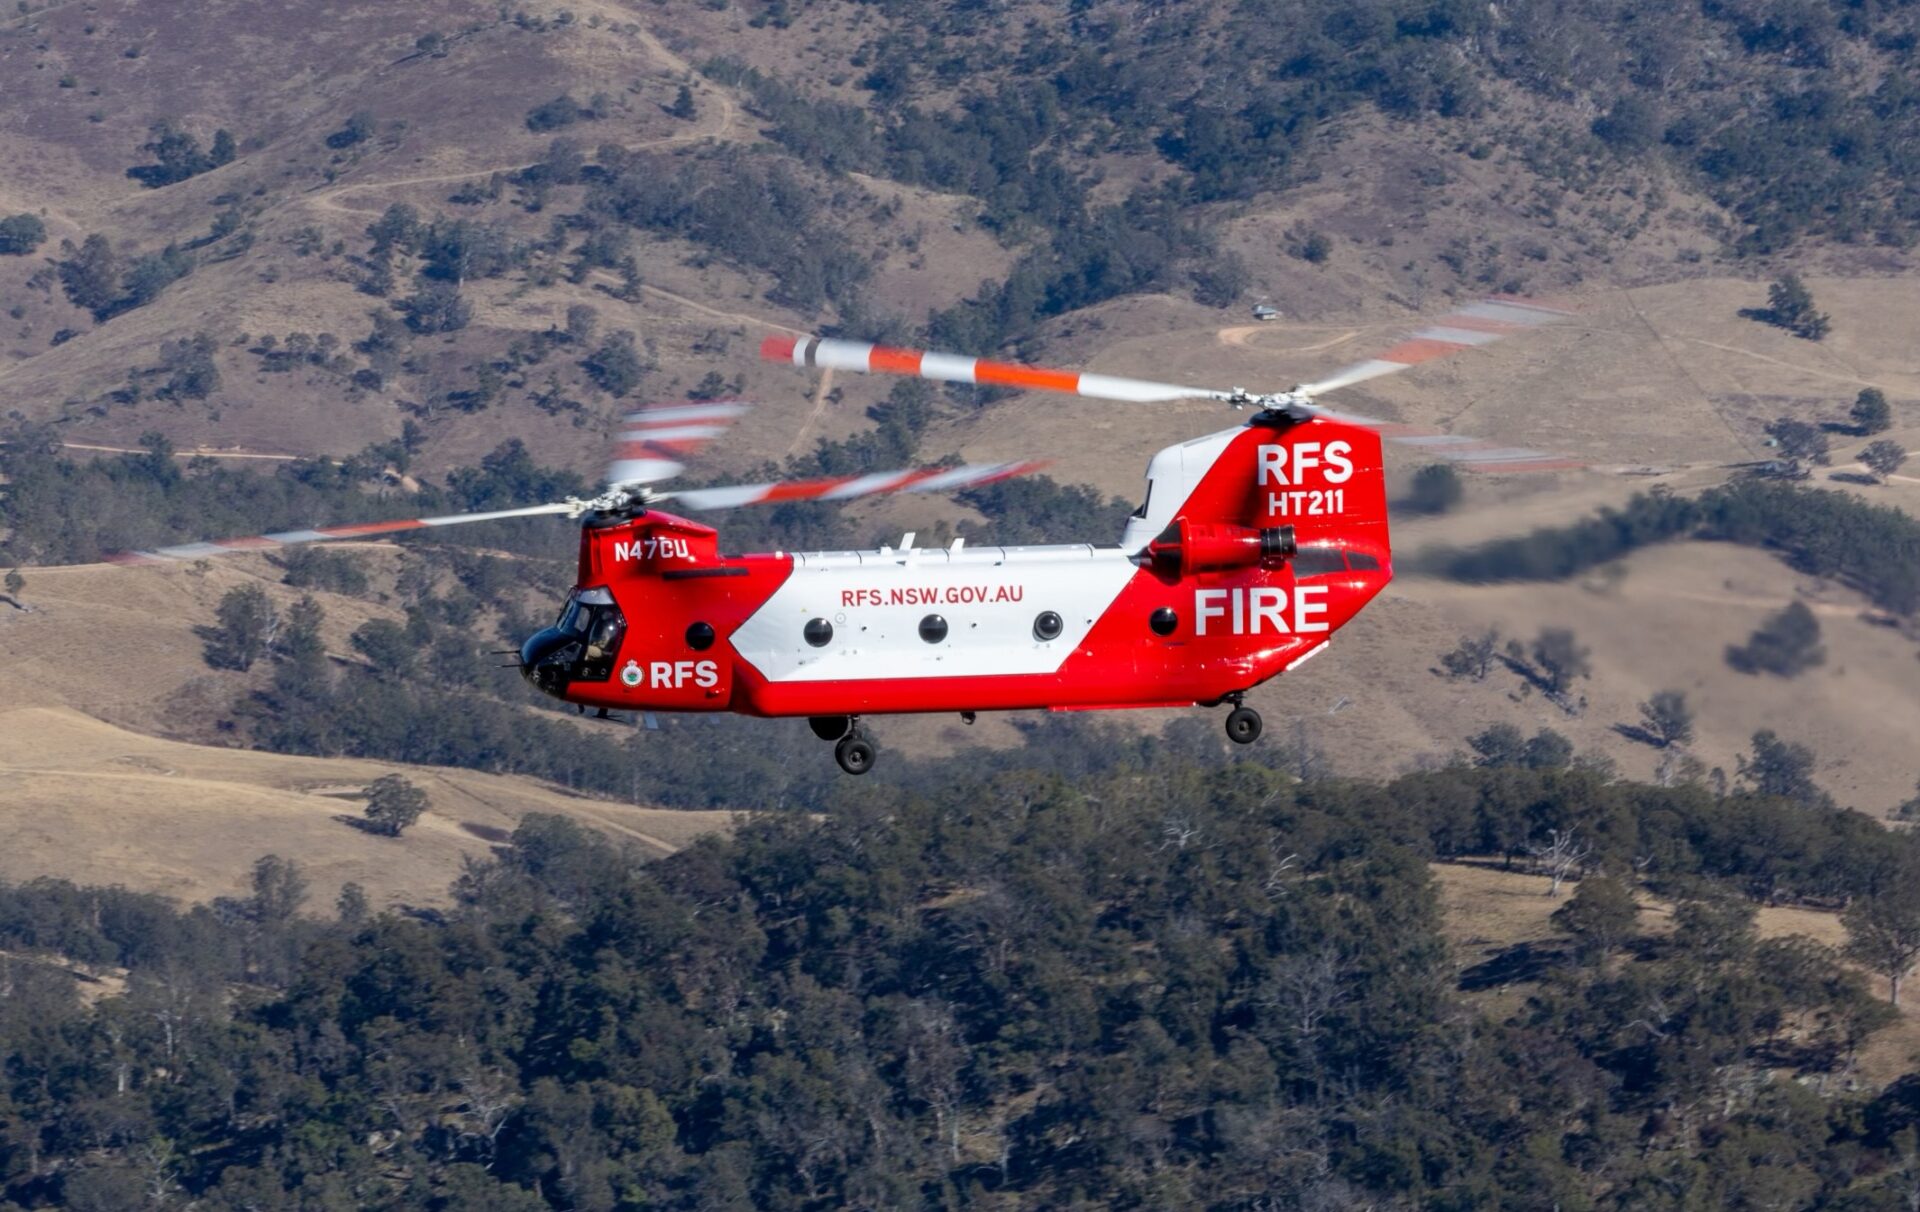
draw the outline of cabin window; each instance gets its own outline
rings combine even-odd
[[[1178,627],[1178,614],[1172,609],[1165,606],[1154,611],[1149,618],[1150,629],[1157,634],[1163,636],[1171,635]]]
[[[1033,632],[1036,639],[1044,642],[1051,641],[1059,637],[1063,630],[1063,620],[1057,612],[1044,611],[1037,616],[1034,623]]]
[[[823,618],[815,618],[808,621],[803,628],[803,637],[808,644],[816,648],[825,646],[832,641],[834,631],[832,624]]]
[[[922,619],[918,628],[920,637],[929,644],[938,644],[946,639],[949,629],[946,621],[940,614],[931,614]]]
[[[706,622],[696,622],[689,626],[685,634],[685,639],[688,646],[696,651],[704,651],[712,646],[715,641],[716,635],[714,628]]]

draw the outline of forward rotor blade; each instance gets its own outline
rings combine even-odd
[[[957,355],[889,347],[832,338],[773,336],[762,342],[761,357],[802,367],[892,374],[942,381],[1045,391],[1126,402],[1150,403],[1192,399],[1232,400],[1231,392],[1097,374],[1034,367]]]
[[[1296,390],[1311,397],[1403,370],[1471,348],[1487,345],[1506,336],[1572,317],[1571,312],[1520,299],[1496,296],[1487,298],[1444,316],[1372,359],[1348,366],[1324,379],[1299,386]]]
[[[682,490],[662,493],[653,498],[696,510],[717,510],[757,504],[807,500],[844,501],[891,492],[927,493],[966,489],[1039,470],[1047,465],[1043,462],[1025,461],[942,468],[907,469],[855,476]]]
[[[684,461],[712,439],[722,435],[733,421],[747,412],[747,405],[736,401],[714,401],[679,404],[652,404],[625,415],[607,478],[608,485],[616,488],[643,485],[670,478],[683,470]]]
[[[574,507],[566,503],[551,503],[515,509],[388,521],[299,530],[251,537],[176,545],[148,551],[120,552],[105,557],[106,562],[132,566],[161,564],[241,553],[273,550],[283,546],[331,540],[362,538],[376,535],[476,522],[567,513]]]

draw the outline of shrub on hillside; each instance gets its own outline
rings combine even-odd
[[[1794,601],[1755,630],[1746,644],[1727,647],[1726,662],[1740,672],[1751,674],[1768,673],[1787,678],[1793,677],[1824,662],[1825,654],[1820,642],[1821,629],[1817,618],[1803,602]]]
[[[33,252],[45,241],[47,233],[43,221],[33,214],[21,213],[0,220],[0,255],[23,255]]]

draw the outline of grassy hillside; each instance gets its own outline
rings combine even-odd
[[[308,874],[316,908],[330,907],[344,882],[361,884],[373,908],[443,905],[464,861],[484,857],[531,811],[558,814],[631,842],[655,857],[730,826],[727,815],[640,808],[578,795],[522,778],[340,759],[301,758],[156,740],[118,729],[69,709],[19,708],[0,712],[0,777],[7,779],[6,820],[12,841],[0,863],[0,878],[21,884],[50,874],[99,886],[116,885],[196,903],[244,893],[253,861],[270,852],[297,859]],[[350,826],[361,814],[366,784],[396,771],[428,794],[429,813],[396,840]]]
[[[1594,471],[1470,483],[1463,508],[1438,519],[1397,521],[1400,550],[1470,543],[1584,515],[1653,484],[1694,491],[1765,452],[1763,426],[1782,413],[1838,419],[1857,389],[1877,385],[1895,401],[1895,439],[1920,443],[1907,324],[1920,299],[1907,259],[1903,10],[1661,13],[1591,5],[1545,29],[1527,15],[1396,4],[1361,21],[1336,8],[1000,5],[986,21],[916,4],[752,3],[503,10],[451,3],[401,11],[31,4],[0,27],[0,127],[0,208],[38,216],[47,238],[27,255],[0,256],[5,408],[96,456],[160,429],[181,448],[234,456],[366,455],[368,493],[433,479],[517,436],[539,462],[593,477],[614,416],[639,399],[742,393],[760,405],[706,469],[738,473],[873,429],[888,384],[764,367],[752,355],[762,334],[834,327],[866,336],[935,338],[1120,372],[1276,387],[1364,355],[1457,297],[1501,288],[1554,295],[1580,310],[1576,322],[1349,393],[1362,412],[1580,454]],[[1465,590],[1407,578],[1342,639],[1338,654],[1262,691],[1262,710],[1357,773],[1422,763],[1492,722],[1554,726],[1637,773],[1653,755],[1614,729],[1646,694],[1684,679],[1702,712],[1701,759],[1727,770],[1756,726],[1791,727],[1815,744],[1834,790],[1872,809],[1903,800],[1910,780],[1895,740],[1920,709],[1903,685],[1907,640],[1856,618],[1857,603],[1744,551],[1636,556],[1621,579],[1586,588]],[[1229,422],[1200,404],[1155,409],[950,392],[933,395],[905,453],[990,458],[1050,453],[1058,478],[1130,500],[1151,450]],[[246,681],[210,671],[179,628],[55,699],[137,728],[213,738]],[[1522,637],[1565,621],[1595,649],[1590,709],[1578,720],[1428,672],[1459,632],[1494,624]],[[1837,659],[1802,683],[1755,685],[1716,662],[1758,613],[1799,595],[1823,604]],[[220,572],[192,591],[182,581],[70,594],[74,633],[123,625],[130,597],[204,625],[231,578]],[[1783,265],[1802,265],[1834,332],[1817,344],[1741,317]],[[872,505],[844,529],[993,537],[994,518],[931,498]],[[906,751],[1019,739],[1007,722],[897,721],[887,732]],[[329,599],[329,648],[350,672],[354,628],[398,613],[391,569],[369,602]],[[543,609],[557,577],[528,569],[513,610]],[[1911,507],[1912,481],[1829,485]],[[138,541],[199,534],[192,518],[147,519]],[[1266,296],[1286,312],[1279,324],[1250,325],[1244,306]],[[893,438],[833,455],[850,461],[904,453]],[[1864,440],[1835,436],[1841,472]],[[75,574],[30,570],[35,593]],[[121,502],[77,503],[111,518]]]
[[[1113,298],[1161,291],[1226,307],[1269,296],[1301,320],[1396,320],[1469,290],[1559,291],[1582,281],[1637,282],[1691,275],[1762,246],[1852,270],[1897,268],[1911,235],[1897,59],[1905,12],[1804,16],[1791,29],[1744,9],[1650,17],[1597,5],[1546,33],[1524,18],[1400,4],[1359,23],[1332,6],[1167,10],[1126,0],[1074,10],[1010,3],[985,23],[917,4],[749,3],[505,10],[455,2],[377,13],[325,3],[290,14],[247,6],[29,5],[0,28],[0,153],[11,167],[0,206],[41,217],[48,238],[29,255],[0,258],[9,408],[110,445],[159,426],[183,446],[340,455],[421,424],[429,467],[471,462],[509,427],[547,461],[587,465],[623,390],[668,397],[714,383],[768,400],[768,423],[728,454],[736,467],[862,427],[869,387],[842,383],[835,401],[754,365],[750,350],[765,331],[840,323],[878,336],[921,328],[982,348],[1084,326],[1065,318]],[[373,334],[371,319],[436,283],[461,295],[465,326]],[[416,242],[374,239],[367,228],[398,203],[463,248],[450,263]],[[606,334],[633,333],[639,381],[612,385],[589,367]],[[199,338],[219,381],[179,384],[180,343]],[[594,336],[552,341],[578,306],[595,308]],[[1658,87],[1652,113],[1622,102]]]

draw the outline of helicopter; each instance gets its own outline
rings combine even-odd
[[[797,368],[891,374],[1142,404],[1204,398],[1248,413],[1241,425],[1162,449],[1148,463],[1146,492],[1116,538],[1029,546],[915,546],[913,535],[877,550],[722,554],[717,529],[681,514],[797,500],[848,501],[888,493],[956,492],[1039,470],[1044,463],[1020,461],[720,487],[661,488],[747,407],[722,401],[648,407],[626,416],[604,490],[594,497],[503,510],[313,529],[121,554],[116,563],[146,564],[505,518],[564,515],[581,523],[576,580],[553,624],[528,637],[517,651],[520,672],[535,689],[585,710],[805,717],[847,774],[865,774],[876,759],[864,720],[882,714],[1024,711],[1230,705],[1224,732],[1237,745],[1257,741],[1263,720],[1244,700],[1249,690],[1316,657],[1393,578],[1382,436],[1478,470],[1546,470],[1579,464],[1542,452],[1398,426],[1320,406],[1321,395],[1567,317],[1572,313],[1527,300],[1493,296],[1460,308],[1371,359],[1281,393],[1202,388],[817,337],[768,337],[761,357]]]

